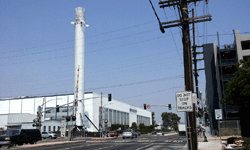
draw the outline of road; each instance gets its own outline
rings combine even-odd
[[[105,140],[99,141],[90,140],[85,142],[85,141],[74,143],[67,143],[54,145],[50,145],[38,147],[27,147],[23,146],[12,148],[15,149],[31,149],[42,150],[46,149],[51,150],[49,149],[66,150],[81,150],[85,149],[90,150],[181,150],[186,144],[186,137],[184,136],[180,136],[176,134],[174,135],[163,136],[148,134],[146,135],[142,135],[137,138],[131,139],[121,139],[123,138],[119,137],[116,139]]]

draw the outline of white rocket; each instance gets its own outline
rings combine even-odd
[[[81,7],[77,7],[76,9],[75,7],[75,22],[72,22],[70,23],[75,25],[75,61],[74,78],[75,98],[75,107],[76,125],[81,128],[83,127],[84,121],[83,121],[85,116],[84,115],[84,47],[85,47],[84,43],[84,39],[85,25],[86,27],[89,26],[85,24],[85,19],[84,12],[85,14],[85,9]]]

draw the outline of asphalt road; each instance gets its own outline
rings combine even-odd
[[[175,135],[161,136],[153,135],[150,134],[146,135],[142,135],[137,137],[139,138],[129,139],[121,139],[123,138],[119,137],[116,139],[107,140],[99,141],[95,141],[91,140],[74,143],[67,143],[54,145],[50,145],[37,147],[33,147],[25,148],[21,146],[20,147],[10,148],[13,149],[25,149],[48,150],[52,149],[63,150],[115,150],[166,150],[181,150],[186,144],[186,137],[184,136],[180,136],[176,134]],[[44,142],[48,141],[46,140],[47,141],[42,141]]]

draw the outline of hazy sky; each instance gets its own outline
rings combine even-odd
[[[157,123],[161,123],[161,113],[166,111],[176,113],[181,116],[183,121],[184,113],[176,112],[175,107],[170,111],[162,105],[172,104],[173,108],[176,104],[175,92],[184,91],[184,80],[183,55],[181,37],[181,29],[177,27],[165,30],[165,34],[161,33],[156,17],[148,0],[128,0],[124,1],[112,0],[62,0],[58,1],[46,0],[0,0],[0,70],[1,74],[0,79],[0,98],[24,96],[42,96],[66,93],[73,93],[74,77],[74,26],[70,23],[75,21],[75,7],[81,7],[85,8],[85,22],[90,25],[85,30],[85,92],[103,93],[105,95],[112,93],[112,98],[140,107],[144,104],[154,105],[149,110],[155,112]],[[196,6],[189,4],[189,10],[195,8],[195,16],[199,16],[207,14],[212,14],[212,21],[204,23],[200,23],[196,24],[196,44],[200,45],[217,41],[217,31],[220,35],[220,45],[233,43],[234,38],[233,34],[233,30],[240,30],[241,34],[250,34],[250,30],[249,26],[250,22],[249,0],[209,0],[208,6],[203,2],[198,2]],[[159,8],[158,1],[151,0],[161,21],[174,20],[179,19],[178,10],[173,8],[167,8],[163,9]],[[199,87],[203,94],[203,98],[205,98],[205,76],[204,71],[199,71]],[[198,62],[198,68],[204,68],[204,62]]]

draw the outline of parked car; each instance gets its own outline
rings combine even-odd
[[[142,134],[139,132],[137,132],[137,135],[140,136]]]
[[[137,138],[137,134],[136,133],[133,129],[127,129],[123,131],[122,135],[123,139],[128,138]]]
[[[159,131],[158,130],[157,135],[163,135],[165,134],[161,131]]]
[[[152,131],[152,134],[156,134],[157,132],[156,131]]]
[[[39,130],[40,129],[10,129],[12,130],[7,130],[6,134],[0,136],[0,149],[2,146],[6,146],[10,144],[13,146],[19,145],[23,145],[24,143],[29,144],[27,143],[34,144],[38,141],[41,140],[41,134]]]
[[[116,131],[110,131],[109,133],[108,131],[108,136],[111,137],[118,137],[119,135],[120,134]]]
[[[42,134],[41,134],[43,139],[49,138],[52,139],[52,138],[56,139],[57,138],[57,134],[50,131],[51,132],[42,132]]]

